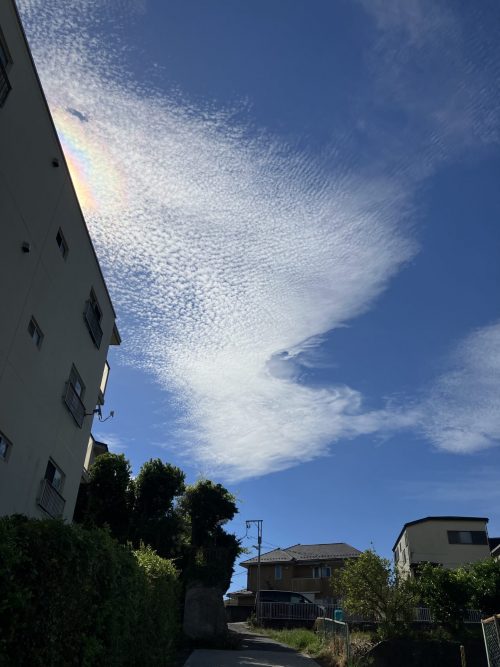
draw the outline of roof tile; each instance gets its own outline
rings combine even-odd
[[[272,551],[261,555],[261,563],[279,562],[306,561],[325,560],[330,559],[356,557],[362,552],[346,543],[328,543],[330,544],[293,545],[284,549],[276,549]],[[257,556],[242,562],[241,565],[248,565],[257,563]]]

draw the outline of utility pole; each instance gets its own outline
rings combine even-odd
[[[257,582],[256,605],[256,614],[257,622],[261,621],[260,620],[260,601],[261,579],[261,557],[262,535],[262,528],[263,520],[259,519],[255,520],[246,520],[246,526],[247,530],[250,528],[251,524],[256,524],[257,528],[257,547],[258,551],[257,572]]]

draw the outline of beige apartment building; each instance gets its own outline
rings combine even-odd
[[[107,362],[108,346],[120,344],[113,308],[78,201],[14,2],[2,0],[0,4],[0,418],[0,514],[22,513],[34,517],[61,517],[71,520],[86,455],[95,408],[103,403],[109,369]]]
[[[490,557],[490,547],[488,539],[487,528],[488,519],[483,517],[439,516],[435,516],[410,521],[404,525],[394,545],[393,550],[395,564],[402,576],[412,576],[419,564],[426,563],[438,564],[446,568],[451,569],[482,560]]]

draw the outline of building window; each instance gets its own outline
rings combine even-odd
[[[461,544],[484,545],[488,544],[487,536],[485,531],[448,531],[448,540],[450,544]]]
[[[84,314],[84,318],[91,336],[97,348],[99,348],[101,343],[103,334],[101,326],[102,314],[97,298],[93,290],[91,290],[89,299],[86,303]]]
[[[0,107],[3,106],[11,89],[11,85],[7,73],[7,67],[12,61],[1,32],[0,33]]]
[[[9,457],[12,446],[11,442],[0,432],[0,460],[7,461]]]
[[[110,371],[110,367],[108,361],[106,361],[104,368],[98,395],[98,403],[103,406],[104,402],[105,394],[108,380]]]
[[[282,566],[280,565],[275,565],[275,580],[281,580],[282,578]]]
[[[53,488],[57,490],[60,494],[62,491],[65,476],[58,466],[51,460],[49,460],[47,466],[45,474],[45,479],[50,482]]]
[[[85,391],[85,386],[75,366],[73,364],[70,374],[69,380],[73,387],[79,398],[83,400],[84,395]]]
[[[59,229],[56,236],[56,242],[61,254],[64,259],[66,259],[68,252],[68,245],[61,230],[62,229]]]
[[[82,428],[85,415],[85,406],[83,402],[85,391],[85,386],[75,366],[73,365],[71,370],[69,379],[66,385],[66,390],[63,399],[69,411],[70,411],[78,426]]]
[[[327,578],[331,576],[331,567],[329,566],[314,566],[313,569],[313,578]]]
[[[61,494],[64,484],[65,475],[52,459],[49,459],[44,477],[41,484],[38,502],[39,506],[51,517],[56,518],[62,516],[65,504],[65,500]]]
[[[40,348],[43,340],[43,333],[41,329],[34,318],[33,316],[29,323],[28,328],[28,332],[37,347]]]

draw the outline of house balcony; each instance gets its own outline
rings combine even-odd
[[[11,85],[9,80],[4,66],[0,59],[0,106],[1,108],[4,104],[11,89]]]
[[[100,321],[96,313],[93,305],[91,301],[87,301],[83,315],[87,326],[93,341],[97,348],[99,348],[102,340],[103,334],[102,329],[100,325]]]
[[[322,584],[325,585],[327,581],[327,578],[292,578],[292,591],[297,592],[322,592]]]
[[[51,518],[58,518],[62,516],[65,504],[65,500],[57,490],[52,485],[49,480],[43,479],[41,484],[39,497],[38,500],[38,504]]]
[[[65,404],[79,427],[82,428],[85,416],[85,407],[80,397],[72,383],[69,380],[66,385],[66,390],[63,399]]]

